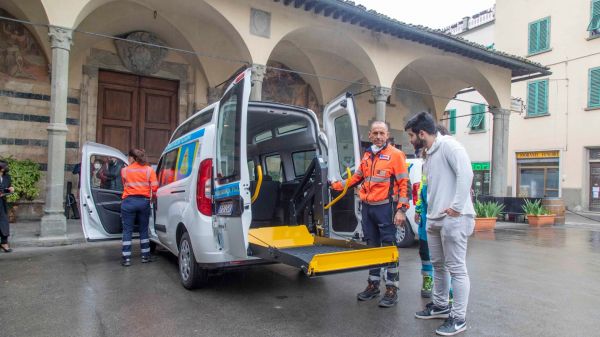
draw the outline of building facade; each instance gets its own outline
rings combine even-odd
[[[0,151],[19,159],[29,158],[41,164],[44,171],[43,192],[39,204],[43,206],[41,235],[61,235],[66,229],[63,208],[65,182],[78,180],[69,172],[79,162],[81,145],[88,141],[103,143],[125,151],[132,147],[144,148],[154,164],[175,127],[194,112],[219,98],[225,82],[241,67],[253,67],[253,100],[267,99],[310,107],[318,114],[326,103],[349,90],[357,95],[358,119],[364,139],[370,120],[388,121],[395,140],[408,152],[413,152],[403,129],[406,120],[418,111],[428,111],[438,119],[442,116],[451,97],[464,88],[476,88],[493,108],[494,118],[508,122],[506,112],[510,105],[510,82],[516,77],[549,72],[538,64],[455,39],[444,33],[402,23],[349,2],[337,0],[304,1],[238,0],[181,0],[169,2],[150,0],[115,1],[95,0],[0,0],[2,30],[0,82],[0,117],[4,126],[0,131]],[[500,146],[492,152],[496,191],[506,184],[506,128],[494,128],[494,136]]]
[[[600,123],[600,53],[600,2],[595,0],[553,1],[545,2],[540,7],[541,1],[503,0],[496,4],[495,45],[498,49],[523,56],[532,61],[540,63],[550,68],[552,75],[531,78],[513,85],[512,95],[523,99],[527,107],[522,114],[512,113],[510,119],[508,189],[512,196],[550,197],[562,197],[570,209],[600,211],[600,135],[597,130]]]

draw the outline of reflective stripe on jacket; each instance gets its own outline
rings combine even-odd
[[[149,166],[143,166],[135,162],[134,163],[126,167],[121,170],[121,176],[124,188],[122,198],[124,199],[128,196],[134,195],[139,196],[143,196],[149,198],[156,193],[158,187],[158,183],[155,171]]]
[[[390,201],[390,198],[397,193],[398,199],[398,208],[403,206],[410,208],[408,186],[409,177],[405,154],[401,151],[392,146],[386,146],[377,153],[373,153],[370,148],[365,153],[358,168],[350,180],[350,186],[352,187],[360,183],[359,194],[361,201],[373,205],[384,204]],[[347,182],[344,181],[340,182],[334,182],[331,187],[335,190],[342,190]]]

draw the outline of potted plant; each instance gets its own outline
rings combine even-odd
[[[40,191],[38,185],[38,183],[41,177],[41,172],[38,164],[30,160],[17,160],[12,157],[8,157],[4,158],[0,158],[0,160],[7,162],[9,167],[9,173],[14,191],[12,194],[7,196],[7,200],[9,207],[9,221],[14,222],[16,219],[16,213],[18,202],[22,200],[32,201],[39,196]]]
[[[505,205],[500,204],[497,202],[488,201],[483,203],[478,200],[477,199],[474,205],[476,215],[475,222],[475,231],[479,231],[494,230],[498,216],[501,215]]]
[[[540,199],[533,201],[526,199],[524,204],[522,208],[527,216],[528,221],[529,225],[534,227],[547,226],[553,225],[555,218],[555,214],[551,214],[541,203],[542,202]]]

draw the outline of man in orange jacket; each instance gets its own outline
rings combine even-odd
[[[357,169],[349,182],[351,188],[359,184],[359,196],[361,200],[362,226],[364,238],[369,246],[391,246],[395,244],[396,236],[396,226],[402,226],[406,218],[405,212],[409,207],[408,183],[409,177],[405,153],[387,144],[389,134],[387,125],[381,121],[376,121],[371,124],[369,138],[372,144],[366,151]],[[393,307],[398,301],[397,291],[399,284],[398,265],[387,268],[386,283],[386,293],[379,303],[379,307]],[[358,300],[365,301],[377,297],[380,293],[380,268],[369,270],[369,275],[367,288],[357,295]],[[331,188],[338,191],[343,190],[346,182],[333,182]]]

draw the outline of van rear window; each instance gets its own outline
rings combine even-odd
[[[193,118],[179,127],[176,131],[172,139],[174,140],[179,138],[184,135],[200,127],[205,124],[209,123],[212,119],[214,109],[204,112],[203,113]]]

